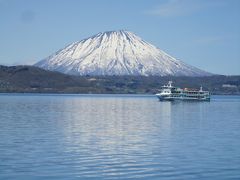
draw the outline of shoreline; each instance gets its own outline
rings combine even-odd
[[[53,95],[54,96],[124,96],[129,97],[134,96],[134,97],[138,96],[145,97],[153,97],[157,96],[154,94],[150,94],[134,93],[100,93],[51,93],[43,92],[45,93],[39,92],[41,93],[37,92],[0,92],[0,96],[3,95],[34,95],[49,96]],[[240,94],[211,94],[211,96],[230,96],[235,97],[240,96]]]

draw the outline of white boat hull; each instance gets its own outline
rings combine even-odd
[[[178,100],[187,101],[210,101],[210,97],[201,97],[195,98],[197,97],[185,97],[181,96],[177,97],[167,96],[163,96],[156,94],[156,95],[160,101],[174,101]]]

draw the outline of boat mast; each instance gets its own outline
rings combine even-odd
[[[168,83],[168,87],[172,87],[172,81],[169,81]]]

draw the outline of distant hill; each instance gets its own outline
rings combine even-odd
[[[91,82],[85,78],[69,76],[58,72],[48,71],[37,67],[31,66],[13,66],[9,67],[5,66],[0,66],[0,92],[43,92],[64,93],[71,89],[69,92],[74,92],[73,88],[78,88],[77,92],[81,93],[82,92],[87,92],[91,86]],[[87,90],[85,89],[87,86]]]
[[[72,76],[56,72],[46,70],[32,66],[0,66],[0,92],[5,93],[13,92],[36,93],[133,93],[152,94],[156,93],[161,86],[167,83],[167,81],[172,80],[176,86],[194,88],[198,88],[202,85],[205,90],[209,90],[214,94],[236,94],[240,95],[240,76],[218,76],[196,77],[183,77],[167,76],[163,77],[157,76],[86,76]]]

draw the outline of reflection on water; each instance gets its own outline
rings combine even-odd
[[[162,134],[162,138],[166,138],[169,134],[170,128],[170,122],[171,104],[167,103],[159,108],[153,105],[157,102],[152,100],[146,104],[146,99],[131,99],[125,98],[97,99],[91,98],[86,101],[82,101],[82,99],[72,99],[71,106],[69,113],[65,114],[65,119],[71,119],[63,128],[65,139],[65,145],[66,151],[70,153],[77,153],[81,158],[82,166],[75,167],[80,176],[97,177],[101,174],[104,178],[107,175],[111,179],[115,177],[129,177],[144,176],[145,172],[147,174],[154,170],[154,166],[150,167],[154,158],[152,157],[153,153],[156,149],[155,144],[157,144],[163,139],[155,137],[158,133]],[[151,113],[157,114],[161,114],[161,116],[155,116]],[[139,159],[146,159],[142,162],[139,162]],[[162,141],[161,145],[164,145],[164,141]],[[160,124],[156,123],[160,121]]]
[[[240,177],[240,144],[238,140],[240,136],[239,128],[240,106],[240,100],[229,100],[217,98],[211,102],[194,103],[188,102],[158,102],[155,97],[127,96],[59,96],[21,95],[15,96],[1,95],[0,100],[0,138],[0,179],[44,179],[49,178],[54,179],[134,179],[138,178],[145,179],[227,179]]]

